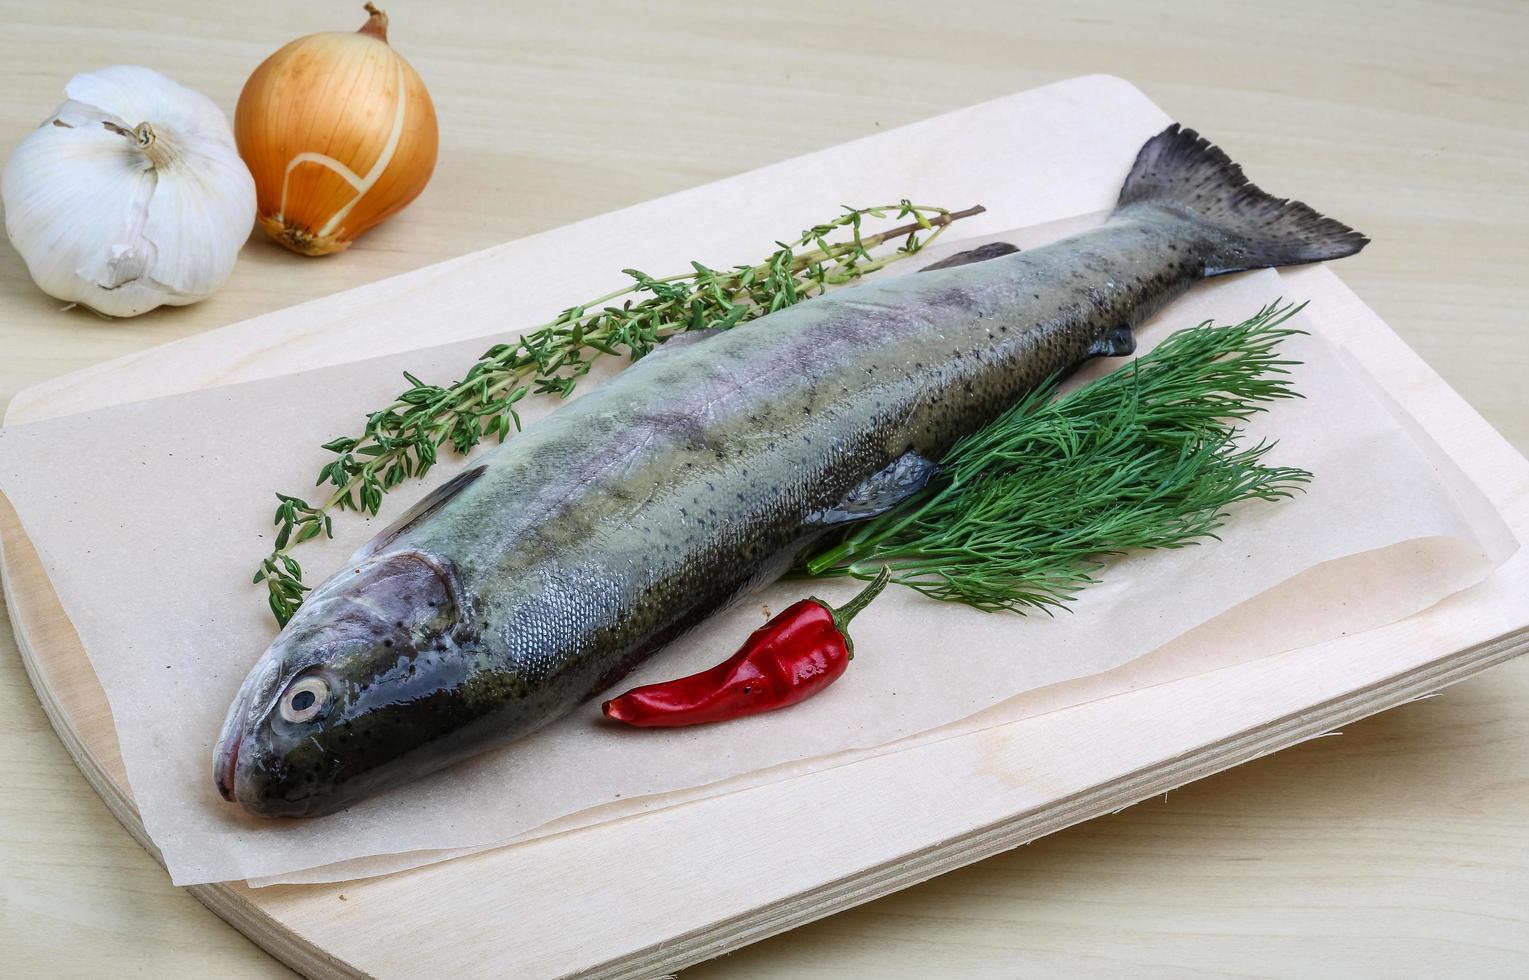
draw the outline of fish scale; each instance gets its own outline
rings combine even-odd
[[[780,576],[803,547],[844,522],[880,514],[918,490],[948,450],[1044,382],[1096,356],[1129,354],[1134,327],[1206,275],[1352,254],[1366,241],[1344,225],[1254,188],[1218,149],[1175,125],[1142,147],[1110,220],[1098,228],[1028,252],[985,248],[911,276],[868,282],[787,308],[700,341],[666,346],[496,449],[426,498],[314,591],[273,644],[232,707],[213,764],[219,790],[254,813],[315,816],[534,731],[607,686],[669,640],[749,589]],[[293,684],[317,676],[327,692],[312,714],[294,701]]]

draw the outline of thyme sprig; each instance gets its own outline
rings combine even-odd
[[[263,560],[253,582],[267,584],[269,605],[278,623],[284,626],[301,604],[307,588],[291,549],[322,534],[333,537],[332,512],[351,509],[377,516],[386,493],[407,480],[423,477],[437,462],[442,446],[464,455],[488,437],[502,442],[522,425],[516,404],[533,393],[567,397],[601,354],[639,359],[670,337],[692,330],[727,329],[809,298],[921,251],[952,222],[983,212],[981,205],[958,211],[903,201],[896,205],[852,209],[783,243],[759,263],[717,270],[693,261],[691,270],[658,278],[635,269],[622,270],[633,281],[627,286],[561,312],[555,319],[512,342],[492,346],[457,382],[442,387],[404,373],[409,386],[389,406],[369,414],[361,434],[336,437],[322,446],[333,455],[321,468],[315,485],[335,488],[319,505],[279,492],[274,524],[278,529],[272,552]],[[866,234],[867,218],[909,221],[885,231]],[[878,247],[900,240],[896,248],[876,253]]]
[[[1270,442],[1241,447],[1237,423],[1263,410],[1269,401],[1297,396],[1278,345],[1299,331],[1281,326],[1302,307],[1274,303],[1241,324],[1217,328],[1208,322],[1174,334],[1133,364],[1059,397],[1053,380],[985,428],[959,442],[942,461],[943,469],[919,495],[889,513],[857,525],[798,564],[797,574],[873,579],[883,567],[891,568],[892,580],[937,599],[958,601],[987,611],[1061,608],[1097,579],[1107,557],[1134,549],[1179,548],[1213,536],[1231,504],[1287,497],[1313,476],[1303,469],[1265,464]]]

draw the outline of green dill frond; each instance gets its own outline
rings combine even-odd
[[[1251,499],[1274,500],[1289,496],[1312,477],[1306,470],[1265,464],[1271,444],[1239,445],[1237,425],[1279,398],[1297,397],[1287,369],[1298,362],[1280,359],[1278,345],[1297,331],[1282,325],[1302,307],[1274,303],[1240,325],[1219,327],[1206,323],[1174,334],[1134,363],[1059,397],[1055,378],[989,425],[955,445],[926,490],[892,511],[850,529],[799,562],[797,574],[873,579],[884,565],[897,582],[937,599],[956,601],[988,611],[1060,608],[1097,579],[1109,557],[1137,549],[1182,547],[1214,535],[1232,504]]]

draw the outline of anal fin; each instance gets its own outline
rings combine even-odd
[[[910,450],[855,487],[837,504],[814,512],[807,518],[807,523],[818,526],[828,526],[870,518],[889,511],[921,490],[940,469],[939,465]]]

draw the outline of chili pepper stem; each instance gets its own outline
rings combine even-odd
[[[877,576],[858,594],[843,605],[838,607],[829,606],[835,627],[844,638],[850,659],[854,654],[853,643],[847,631],[849,622],[862,610],[881,593],[891,579],[891,570],[884,565]]]

